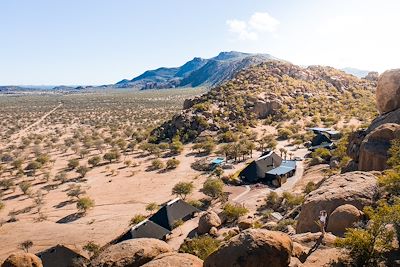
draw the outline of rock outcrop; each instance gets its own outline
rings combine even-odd
[[[103,251],[94,259],[92,261],[90,266],[95,267],[132,267],[141,266],[146,263],[152,260],[159,255],[164,253],[171,252],[172,248],[168,244],[163,241],[157,239],[145,238],[138,238],[124,241],[120,243],[113,245],[107,248]]]
[[[221,225],[221,221],[220,217],[216,213],[212,211],[208,211],[201,216],[199,220],[199,223],[197,232],[201,234],[209,233],[211,228],[214,227],[218,227]]]
[[[379,78],[376,93],[376,104],[380,115],[374,119],[367,129],[358,131],[350,135],[347,153],[352,159],[349,165],[341,171],[343,172],[357,169],[361,171],[365,171],[376,170],[380,171],[388,168],[386,162],[388,158],[388,150],[390,146],[390,142],[395,138],[399,138],[398,128],[400,124],[400,69],[385,71]]]
[[[12,254],[5,260],[1,266],[4,267],[43,267],[42,262],[36,255],[29,253],[18,253],[16,254]]]
[[[281,232],[270,231],[261,229],[249,229],[232,238],[220,248],[209,256],[204,262],[205,267],[235,266],[242,267],[273,267],[287,266],[289,265],[293,248],[292,242],[288,235]]]
[[[338,207],[333,211],[329,217],[329,222],[327,227],[327,231],[332,233],[337,236],[343,236],[347,228],[353,227],[355,223],[357,223],[361,218],[363,213],[354,206],[349,204],[345,204]]]
[[[171,252],[173,253],[169,253],[161,254],[151,261],[143,265],[143,267],[202,267],[203,265],[203,261],[197,257],[193,255],[185,253],[179,253]]]
[[[309,194],[302,205],[298,220],[296,233],[315,232],[321,231],[316,223],[319,219],[320,211],[325,210],[328,215],[328,224],[329,222],[329,215],[337,208],[342,205],[350,204],[356,207],[357,209],[362,210],[364,206],[372,204],[373,198],[376,191],[376,176],[370,173],[357,171],[333,176],[324,179],[321,184],[320,187]]]
[[[360,147],[359,158],[359,162],[358,166],[359,170],[368,171],[376,170],[380,171],[388,168],[387,161],[389,156],[388,151],[391,145],[391,142],[393,139],[400,138],[400,124],[387,123],[378,127],[369,133],[363,140]]]
[[[263,101],[259,100],[254,103],[254,106],[251,111],[253,112],[258,119],[263,119],[267,117],[269,115],[275,114],[278,112],[282,105],[281,104],[279,101]]]
[[[377,107],[380,113],[383,114],[400,108],[400,69],[390,70],[386,71],[379,77],[377,89],[376,93],[377,101]]]

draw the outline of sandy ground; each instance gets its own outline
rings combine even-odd
[[[177,169],[161,173],[146,171],[146,167],[150,164],[151,157],[140,158],[141,166],[133,168],[124,168],[122,163],[107,165],[120,172],[115,176],[109,176],[109,172],[105,172],[106,166],[95,168],[86,175],[87,182],[82,184],[88,195],[95,200],[95,207],[84,217],[76,219],[71,218],[77,211],[74,203],[67,203],[68,198],[65,191],[71,183],[67,183],[54,190],[48,192],[44,198],[46,202],[42,211],[48,218],[43,222],[34,222],[37,215],[35,207],[31,211],[17,216],[19,220],[14,223],[7,223],[0,227],[0,259],[13,252],[18,251],[18,244],[28,239],[32,240],[34,245],[30,251],[37,252],[59,243],[80,247],[89,241],[93,241],[102,245],[119,235],[128,227],[129,221],[134,215],[139,213],[146,214],[145,205],[151,202],[155,202],[159,204],[166,202],[175,197],[171,195],[171,188],[180,181],[193,181],[196,191],[189,197],[196,198],[203,196],[198,190],[207,178],[189,166],[195,159],[188,147],[178,158],[181,162]],[[1,213],[2,218],[11,211],[17,211],[32,206],[33,200],[24,196],[17,188],[16,192],[5,196],[6,209]],[[40,183],[33,186],[33,192],[44,187]],[[137,173],[130,178],[132,169]],[[140,154],[130,156],[135,160]]]

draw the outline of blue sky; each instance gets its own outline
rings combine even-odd
[[[232,51],[269,53],[275,56],[301,65],[318,64],[339,67],[352,67],[379,71],[400,66],[400,55],[399,51],[400,37],[398,33],[400,1],[392,0],[341,0],[329,1],[307,0],[283,0],[279,1],[265,0],[210,0],[196,1],[174,0],[148,0],[144,1],[110,0],[0,0],[0,84],[33,84],[37,85],[52,84],[104,84],[113,83],[125,78],[131,78],[146,70],[163,66],[178,66],[196,56],[211,57],[222,51]]]

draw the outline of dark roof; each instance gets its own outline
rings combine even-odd
[[[174,227],[175,222],[181,220],[186,220],[190,217],[195,213],[200,211],[198,209],[190,205],[182,200],[178,198],[169,202],[165,205],[157,212],[149,218],[149,220],[171,231]]]
[[[163,239],[166,235],[170,234],[170,231],[157,224],[152,221],[148,220],[145,220],[133,227],[130,232],[131,234],[131,238],[150,238]]]
[[[256,181],[259,179],[257,175],[257,166],[256,161],[253,161],[248,165],[239,173],[239,177],[243,177],[244,178],[250,182]]]
[[[73,266],[74,261],[81,259],[82,260],[87,260],[87,258],[78,252],[77,248],[72,246],[62,245],[59,244],[49,248],[36,254],[40,258],[42,262],[44,267],[66,267]]]
[[[311,146],[316,146],[320,145],[324,143],[332,143],[332,142],[329,137],[328,137],[324,134],[320,133],[313,137],[313,138],[311,142]]]

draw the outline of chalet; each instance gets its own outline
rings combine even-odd
[[[44,267],[62,267],[81,266],[77,263],[87,262],[88,260],[86,257],[79,253],[80,252],[76,248],[71,246],[63,245],[57,244],[59,245],[54,246],[36,254],[41,260]]]
[[[280,186],[286,182],[287,178],[293,176],[296,170],[296,161],[292,160],[285,160],[283,159],[273,151],[268,151],[270,152],[265,153],[259,158],[250,163],[247,167],[240,172],[239,176],[243,180],[251,183],[260,182],[276,186]]]
[[[334,131],[330,129],[326,128],[309,128],[310,132],[311,130],[315,135],[311,142],[311,144],[309,148],[310,151],[314,151],[319,148],[325,148],[330,150],[336,147],[332,140],[336,140],[340,138],[340,134],[338,131]]]
[[[174,226],[177,221],[186,221],[194,217],[195,214],[199,212],[198,209],[190,205],[178,197],[177,199],[172,200],[165,205],[161,208],[153,215],[149,219],[149,220],[162,227],[170,231],[174,230]]]
[[[170,231],[147,219],[146,219],[133,227],[124,232],[124,233],[109,243],[112,244],[116,244],[124,241],[127,240],[135,238],[153,238],[162,240],[166,240],[168,235],[171,233]]]

